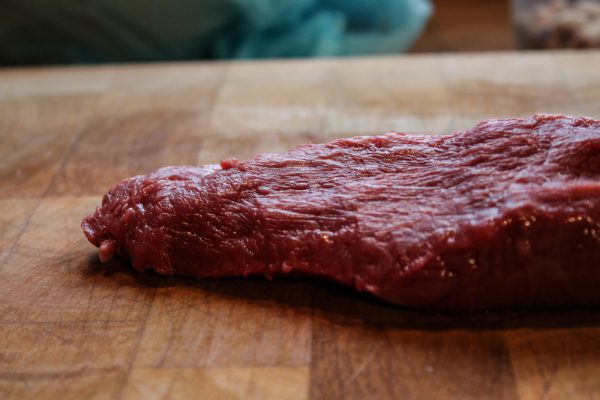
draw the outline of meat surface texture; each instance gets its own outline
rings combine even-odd
[[[554,115],[538,115],[528,119],[489,120],[465,132],[440,136],[420,136],[392,133],[380,136],[340,139],[326,144],[304,145],[285,153],[260,155],[247,161],[223,160],[220,165],[163,168],[149,174],[125,179],[105,195],[101,206],[81,223],[86,236],[99,250],[100,260],[107,261],[115,255],[130,259],[135,269],[203,278],[262,276],[316,277],[339,282],[398,305],[431,310],[472,311],[493,308],[572,305],[600,306],[600,121]]]

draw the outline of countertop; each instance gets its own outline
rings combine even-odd
[[[333,284],[303,280],[245,280],[201,281],[136,272],[119,260],[102,265],[79,227],[82,218],[93,211],[104,193],[119,180],[163,166],[215,163],[226,157],[246,158],[259,153],[284,151],[302,143],[327,141],[339,137],[395,131],[431,134],[450,133],[489,118],[527,116],[540,112],[600,117],[600,52],[569,52],[446,54],[390,57],[224,63],[213,62],[83,67],[0,69],[0,398],[105,398],[248,398],[303,399],[356,398],[423,399],[438,398],[549,399],[600,398],[600,310],[583,309],[492,312],[464,316],[423,313],[387,305]]]

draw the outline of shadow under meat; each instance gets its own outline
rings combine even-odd
[[[263,305],[274,305],[291,308],[298,312],[312,313],[316,316],[341,324],[366,324],[374,327],[389,326],[404,329],[443,330],[506,330],[519,328],[542,329],[580,327],[600,327],[600,309],[580,307],[546,308],[522,310],[496,310],[465,314],[421,311],[388,304],[371,296],[357,292],[353,289],[331,282],[313,279],[281,278],[270,281],[262,278],[197,279],[191,278],[159,275],[152,271],[138,272],[133,269],[126,260],[115,259],[105,264],[100,263],[95,254],[88,257],[82,270],[85,277],[97,279],[97,285],[104,281],[124,286],[134,286],[151,290],[158,288],[183,288],[234,300],[251,302]]]

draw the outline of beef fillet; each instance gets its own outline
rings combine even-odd
[[[151,269],[159,273],[206,278],[260,276],[307,276],[332,280],[371,294],[392,303],[423,309],[472,311],[490,308],[567,305],[600,305],[600,120],[542,114],[528,119],[489,120],[465,132],[442,136],[420,136],[392,133],[381,136],[340,139],[327,144],[305,145],[283,154],[264,154],[244,162],[228,158],[218,166],[162,168],[147,175],[126,179],[108,192],[95,213],[83,220],[82,227],[89,241],[98,247],[103,262],[117,255],[129,258],[137,270]]]

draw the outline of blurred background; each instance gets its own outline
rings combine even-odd
[[[392,54],[408,52],[487,51],[521,48],[587,48],[600,46],[600,0],[485,0],[197,0],[90,0],[83,2],[68,0],[0,0],[0,65],[92,63],[209,59],[237,59]]]

